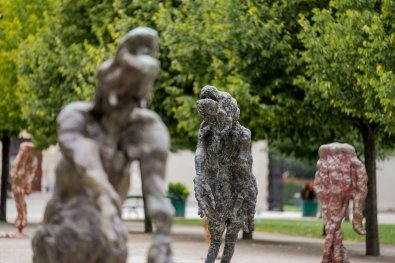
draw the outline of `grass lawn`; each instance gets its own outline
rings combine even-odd
[[[301,211],[301,207],[292,205],[286,205],[288,204],[284,205],[284,211],[297,212]]]
[[[322,234],[323,228],[323,224],[322,220],[302,220],[264,219],[255,220],[256,231],[265,232],[285,234],[298,236],[313,237],[323,238]],[[381,224],[379,227],[380,244],[388,244],[395,245],[395,224]],[[365,242],[365,237],[355,233],[350,222],[343,222],[342,227],[344,238],[345,240],[350,241]],[[190,219],[176,218],[173,224],[194,225],[203,225],[202,219]]]

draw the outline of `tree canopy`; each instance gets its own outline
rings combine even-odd
[[[24,127],[24,123],[21,112],[20,107],[19,93],[17,88],[19,75],[17,67],[18,62],[19,46],[26,38],[33,34],[43,25],[43,21],[42,17],[46,11],[50,9],[49,1],[43,1],[42,5],[35,2],[23,0],[8,1],[4,0],[0,0],[0,12],[1,16],[0,23],[0,93],[2,97],[0,101],[0,135],[6,133],[10,136],[18,134]],[[24,6],[24,8],[19,7]]]

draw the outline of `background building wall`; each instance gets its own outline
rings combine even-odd
[[[190,193],[188,201],[191,205],[196,205],[193,188],[193,178],[195,177],[194,158],[194,152],[188,151],[181,151],[174,153],[170,153],[168,159],[167,169],[166,188],[168,183],[178,181],[188,186]],[[385,160],[377,162],[377,187],[378,211],[395,211],[395,155]],[[253,164],[253,172],[256,177],[258,186],[257,209],[258,213],[268,209],[267,203],[268,187],[268,161],[267,144],[264,140],[252,144]],[[52,191],[55,180],[55,171],[56,165],[60,157],[60,153],[57,146],[53,146],[43,152],[42,171],[42,191]],[[131,168],[131,182],[129,194],[141,194],[141,183],[139,167],[136,161]]]
[[[395,211],[395,156],[391,156],[391,157],[383,161],[379,161],[377,164],[377,193],[378,211]]]

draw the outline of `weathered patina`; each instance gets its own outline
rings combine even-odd
[[[206,216],[211,237],[209,250],[205,262],[210,263],[214,262],[219,250],[223,233],[226,228],[225,245],[221,263],[230,262],[233,254],[239,231],[243,228],[245,232],[254,231],[254,219],[257,191],[256,180],[252,173],[251,134],[248,129],[240,125],[238,121],[240,113],[236,100],[228,93],[219,91],[214,86],[205,86],[201,92],[200,98],[197,102],[197,108],[204,120],[201,125],[199,131],[195,160],[196,177],[194,181],[195,187],[195,196],[198,203],[200,217]]]
[[[353,200],[353,226],[355,231],[359,234],[365,234],[362,223],[363,218],[361,208],[363,202],[367,194],[367,176],[364,165],[357,157],[354,147],[348,144],[334,143],[323,145],[319,148],[319,159],[317,163],[317,171],[315,175],[314,188],[318,197],[321,202],[326,235],[322,263],[333,263],[338,262],[345,263],[349,262],[347,252],[343,244],[343,235],[341,229],[341,224],[346,215],[350,200]]]
[[[127,262],[127,233],[121,219],[121,201],[126,197],[129,186],[131,161],[139,161],[148,213],[156,225],[156,231],[153,243],[149,251],[148,263],[165,263],[172,262],[172,255],[170,247],[170,230],[174,210],[169,201],[165,198],[164,181],[166,161],[170,142],[167,128],[156,113],[143,107],[148,98],[159,69],[160,64],[155,55],[157,48],[157,32],[149,28],[136,28],[128,33],[119,44],[115,57],[101,64],[97,73],[96,97],[93,103],[75,102],[68,105],[59,113],[57,120],[59,145],[63,156],[57,167],[56,174],[56,183],[53,197],[49,202],[46,209],[43,224],[38,230],[33,240],[34,262],[66,262],[81,263],[100,262],[113,263]]]

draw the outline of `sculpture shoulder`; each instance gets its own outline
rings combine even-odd
[[[236,136],[237,136],[240,143],[247,144],[251,144],[251,131],[243,126],[237,123],[235,129]]]
[[[69,129],[74,129],[72,128],[78,129],[82,128],[84,126],[83,123],[85,123],[86,119],[85,115],[91,110],[93,106],[91,103],[83,102],[74,102],[67,105],[62,109],[57,118],[57,125],[60,130]]]
[[[129,122],[132,123],[137,123],[147,125],[164,124],[159,115],[155,112],[151,110],[144,108],[134,108],[130,115]]]

